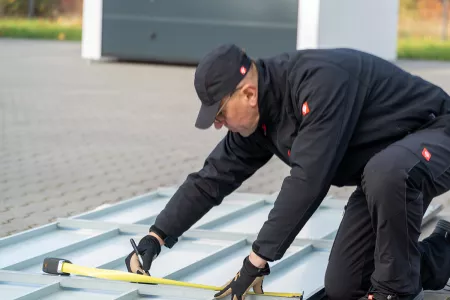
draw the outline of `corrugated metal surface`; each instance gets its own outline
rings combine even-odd
[[[159,212],[175,192],[175,188],[166,188],[110,206],[65,219],[60,219],[54,223],[8,237],[0,239],[0,289],[1,299],[206,299],[212,299],[213,292],[190,288],[136,284],[103,280],[78,276],[62,277],[45,274],[41,271],[43,258],[48,257],[58,257],[67,259],[79,265],[126,271],[124,259],[132,249],[128,239],[133,238],[137,241],[145,234]],[[241,267],[243,258],[250,252],[251,245],[273,204],[277,194],[265,195],[234,193],[224,200],[223,204],[213,209],[181,238],[178,244],[170,250],[163,247],[161,255],[153,264],[151,272],[154,276],[209,285],[222,285]],[[266,291],[304,293],[307,298],[321,288],[329,252],[341,218],[345,202],[328,196],[318,210],[300,233],[283,258],[271,265],[272,273],[266,278],[264,286]],[[424,223],[440,210],[442,206],[431,206],[427,212]],[[262,298],[254,296],[248,299]]]

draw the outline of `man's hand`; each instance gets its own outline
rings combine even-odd
[[[152,263],[155,258],[160,254],[161,248],[161,242],[163,241],[152,233],[142,238],[137,246],[138,252],[142,256],[143,264],[142,269],[140,266],[139,260],[137,256],[133,250],[126,258],[125,261],[127,268],[128,272],[140,274],[150,275],[149,271]]]
[[[263,294],[263,288],[262,288],[264,276],[271,274],[269,266],[266,261],[264,268],[259,268],[252,264],[250,260],[250,256],[248,256],[243,260],[243,265],[241,269],[234,278],[227,282],[223,289],[219,292],[213,296],[217,299],[224,298],[229,295],[231,295],[230,299],[235,300],[244,300],[246,295],[250,288],[253,288],[253,291],[258,294]]]

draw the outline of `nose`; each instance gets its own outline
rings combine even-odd
[[[223,127],[224,123],[224,122],[215,121],[214,124],[215,128],[217,129],[221,129]]]

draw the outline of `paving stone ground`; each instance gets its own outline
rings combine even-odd
[[[189,67],[112,62],[90,63],[81,59],[81,48],[80,43],[0,39],[0,237],[45,224],[59,217],[69,216],[89,210],[106,203],[114,203],[165,186],[181,183],[188,173],[200,168],[206,156],[225,133],[214,129],[203,131],[195,129],[193,125],[199,105],[193,86],[194,67]],[[238,191],[268,193],[276,192],[289,169],[274,158],[253,177],[243,184]],[[400,61],[400,65],[443,86],[448,92],[450,88],[450,63]],[[352,190],[348,188],[334,188],[329,192],[344,199]],[[445,204],[449,202],[447,194],[438,199]]]

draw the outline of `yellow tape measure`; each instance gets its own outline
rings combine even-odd
[[[97,278],[121,281],[140,283],[170,285],[218,291],[222,290],[222,287],[192,283],[167,279],[121,271],[88,267],[72,264],[70,261],[58,258],[45,258],[43,264],[42,270],[46,273],[58,275],[65,275],[72,274]],[[302,294],[296,293],[263,292],[265,294],[257,294],[253,292],[246,293],[255,295],[264,296],[282,297],[303,299]]]

